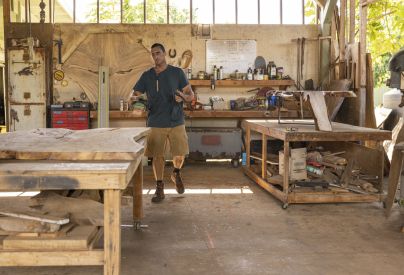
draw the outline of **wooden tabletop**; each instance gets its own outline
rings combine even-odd
[[[376,129],[361,127],[345,124],[333,122],[331,123],[332,127],[332,132],[319,131],[315,129],[314,120],[282,120],[281,123],[289,123],[287,124],[278,124],[278,120],[243,120],[243,127],[249,126],[251,130],[266,134],[266,135],[286,141],[359,141],[372,140],[376,141],[391,140],[392,136],[391,131],[380,130]]]
[[[0,159],[40,160],[55,160],[88,161],[134,160],[140,156],[144,151],[144,147],[137,142],[146,136],[149,132],[149,128],[140,127],[138,128],[102,128],[96,129],[75,131],[66,129],[46,128],[36,129],[28,131],[17,131],[0,135]]]

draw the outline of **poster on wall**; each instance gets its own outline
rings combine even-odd
[[[249,67],[254,68],[254,61],[256,57],[256,40],[206,40],[206,72],[211,74],[215,65],[218,69],[221,65],[225,75],[233,74],[237,70],[241,73],[246,73]]]

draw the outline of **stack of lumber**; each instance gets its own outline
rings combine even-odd
[[[103,225],[103,204],[90,200],[70,198],[51,193],[46,193],[33,198],[23,197],[18,197],[2,198],[0,201],[0,237],[2,249],[7,250],[23,249],[28,250],[51,250],[56,249],[71,250],[90,249],[102,234],[101,226]]]

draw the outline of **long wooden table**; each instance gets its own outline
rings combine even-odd
[[[89,190],[104,190],[104,249],[99,249],[59,251],[0,251],[0,266],[40,266],[89,265],[104,265],[104,274],[120,274],[121,242],[120,224],[121,220],[121,193],[128,185],[133,180],[134,192],[133,218],[135,222],[139,222],[143,215],[142,200],[142,170],[141,159],[144,147],[140,144],[149,132],[149,128],[134,128],[106,129],[75,131],[63,129],[38,129],[27,132],[16,132],[0,135],[0,191],[24,191],[84,189]]]
[[[288,204],[293,203],[324,203],[347,202],[364,202],[381,201],[383,197],[382,192],[384,153],[382,145],[382,141],[391,139],[391,132],[361,127],[338,123],[332,123],[332,131],[319,131],[315,129],[314,121],[310,120],[294,121],[289,121],[289,124],[280,124],[275,120],[244,120],[242,125],[246,132],[246,166],[243,167],[244,173],[262,187],[273,195],[283,203],[283,208],[287,208]],[[290,189],[290,184],[289,173],[285,172],[283,176],[283,182],[281,190],[277,188],[272,184],[267,181],[267,140],[272,139],[283,140],[284,166],[284,171],[289,171],[289,162],[291,146],[290,142],[341,142],[334,148],[339,151],[345,151],[352,156],[360,154],[363,163],[362,168],[377,177],[379,182],[378,187],[379,193],[375,194],[363,194],[351,192],[342,193],[328,192],[296,192]],[[251,148],[250,144],[252,131],[260,134],[262,142],[261,172],[258,176],[250,167],[251,152]],[[362,146],[348,141],[371,141],[375,143],[374,148]]]

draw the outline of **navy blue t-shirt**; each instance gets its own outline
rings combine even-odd
[[[144,72],[134,87],[134,90],[142,93],[146,93],[148,101],[148,112],[147,127],[155,127],[164,128],[175,127],[184,124],[183,102],[175,102],[175,94],[176,90],[183,91],[181,90],[189,84],[182,69],[174,66],[168,65],[166,69],[157,75],[153,67],[152,68]]]

